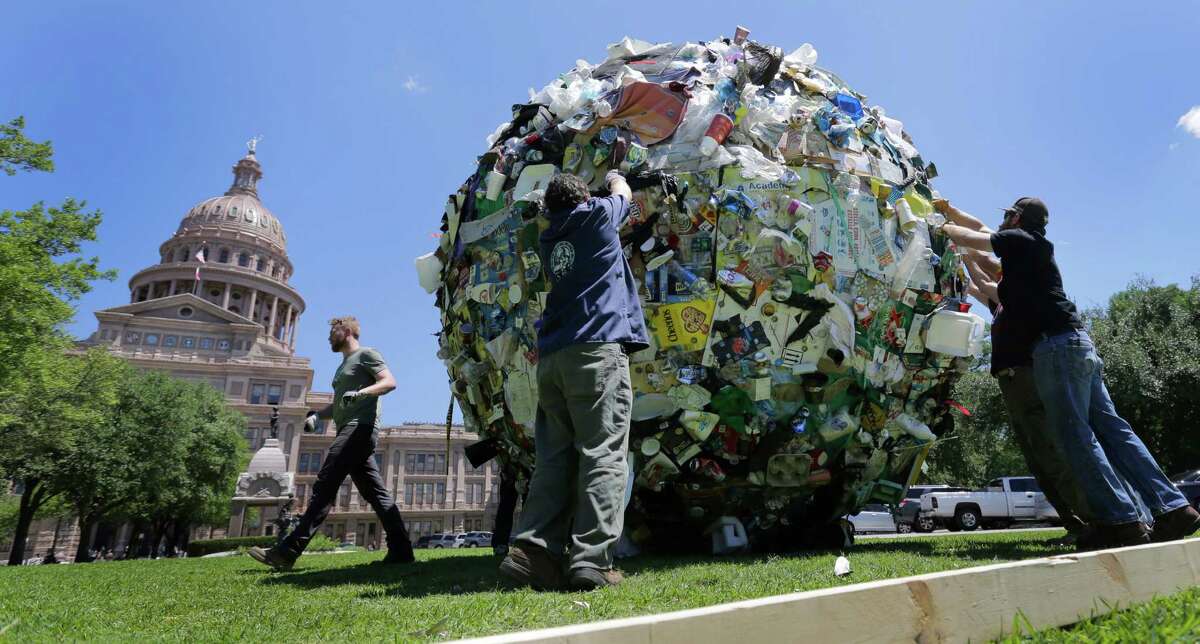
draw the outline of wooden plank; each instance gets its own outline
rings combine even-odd
[[[1018,611],[1036,628],[1059,627],[1200,584],[1200,539],[1189,540],[1022,561],[749,600],[677,612],[508,634],[468,641],[489,644],[539,642],[570,644],[686,644],[701,642],[811,641],[952,643],[989,640],[1010,633]]]

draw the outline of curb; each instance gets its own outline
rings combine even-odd
[[[651,644],[733,641],[940,642],[986,641],[1011,633],[1018,612],[1036,629],[1064,626],[1200,584],[1200,538],[1006,563],[756,599],[675,612],[508,634],[464,641],[486,644],[545,642],[580,644],[638,643]]]

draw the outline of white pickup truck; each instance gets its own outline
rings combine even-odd
[[[951,530],[975,530],[981,526],[1004,527],[1019,521],[1056,521],[1059,517],[1053,506],[1048,504],[1034,477],[1002,477],[989,482],[984,490],[959,492],[930,492],[921,496],[921,518],[932,518],[934,522]]]

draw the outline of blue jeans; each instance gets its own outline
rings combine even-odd
[[[1091,511],[1099,523],[1113,525],[1140,521],[1136,500],[1125,491],[1123,477],[1155,516],[1187,505],[1187,500],[1163,473],[1155,460],[1127,422],[1118,415],[1103,380],[1103,363],[1086,331],[1076,330],[1045,338],[1035,345],[1032,353],[1037,390],[1046,410],[1048,429],[1056,432],[1064,450],[1064,455],[1085,493]]]

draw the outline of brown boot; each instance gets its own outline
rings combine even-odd
[[[574,569],[571,571],[570,586],[573,590],[582,591],[591,591],[601,588],[619,585],[623,580],[623,574],[614,569],[601,570],[592,568],[583,567]]]
[[[1089,534],[1080,536],[1076,543],[1077,551],[1084,551],[1123,547],[1150,543],[1150,530],[1140,521],[1114,525],[1099,525]]]
[[[499,572],[504,576],[522,586],[529,586],[536,590],[559,590],[564,586],[562,564],[543,548],[524,542],[511,545],[508,553],[500,565]]]
[[[264,549],[260,547],[251,547],[248,552],[253,559],[270,567],[277,572],[285,572],[291,570],[294,564],[295,558],[275,548]]]
[[[1153,542],[1166,542],[1185,538],[1200,530],[1200,512],[1190,506],[1185,506],[1162,514],[1155,518],[1152,536]]]

